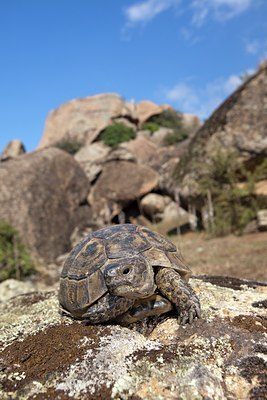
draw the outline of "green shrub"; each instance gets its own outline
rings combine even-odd
[[[10,225],[4,221],[0,221],[0,282],[6,279],[13,278],[17,279],[21,279],[26,276],[34,272],[34,265],[28,252],[25,246],[24,246],[19,238],[17,231]]]
[[[135,138],[136,134],[132,128],[128,127],[125,124],[118,122],[109,126],[101,133],[100,138],[107,145],[113,147],[121,143],[126,142],[130,140]]]
[[[142,125],[142,129],[145,130],[149,130],[152,134],[157,131],[160,127],[157,123],[151,122],[146,122]]]
[[[180,142],[184,140],[188,137],[187,133],[182,130],[180,130],[176,129],[173,133],[170,133],[165,136],[164,140],[164,144],[167,145],[173,145]]]
[[[161,113],[157,115],[151,117],[147,122],[150,122],[155,123],[160,126],[169,128],[174,129],[181,129],[182,127],[182,119],[181,114],[176,111],[172,109],[168,109],[166,110],[165,110]]]
[[[74,140],[68,139],[63,139],[63,140],[56,143],[55,146],[56,147],[60,149],[65,151],[70,154],[73,155],[80,150],[80,149],[83,145],[82,143],[73,139]]]
[[[184,140],[188,137],[188,134],[183,127],[181,114],[176,111],[172,109],[168,109],[157,115],[151,117],[147,123],[153,124],[164,127],[172,129],[174,133],[169,133],[165,138],[164,143],[167,145],[172,145]]]
[[[254,172],[255,178],[256,181],[265,180],[267,179],[267,159],[265,158],[256,168]]]

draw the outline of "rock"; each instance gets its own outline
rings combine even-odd
[[[142,101],[136,104],[134,109],[136,117],[139,121],[139,125],[142,126],[142,124],[153,116],[157,115],[161,113],[165,110],[167,109],[171,109],[172,107],[168,105],[158,105],[150,101]]]
[[[192,114],[188,114],[184,113],[185,114],[181,114],[183,127],[185,128],[187,132],[193,134],[191,133],[196,132],[197,129],[200,128],[201,124],[200,120],[198,116]]]
[[[154,193],[150,193],[143,198],[140,203],[142,209],[151,219],[154,223],[153,225],[153,229],[160,233],[165,235],[174,230],[185,225],[196,226],[197,221],[195,216],[189,213],[181,207],[168,196],[164,196]]]
[[[23,154],[26,152],[24,144],[19,140],[11,140],[6,146],[1,155],[0,160],[5,160],[9,158],[13,158]]]
[[[255,185],[255,194],[258,196],[267,196],[267,180],[263,180],[263,181],[256,182]]]
[[[175,229],[180,228],[187,225],[195,229],[197,224],[197,219],[194,215],[189,213],[181,207],[179,207],[177,203],[172,200],[165,208],[163,213],[157,216],[158,220],[160,220],[158,224],[157,224],[155,228],[159,233],[163,234],[167,234]]]
[[[172,200],[169,196],[165,196],[158,194],[154,193],[150,193],[145,196],[141,199],[140,205],[142,209],[145,213],[151,217],[163,213],[166,207]]]
[[[148,165],[152,168],[157,171],[160,177],[159,183],[159,187],[161,191],[168,194],[173,196],[174,192],[177,187],[177,184],[175,176],[175,171],[180,160],[180,155],[184,153],[180,148],[180,145],[176,146],[171,146],[161,147],[157,149],[153,156],[149,159]]]
[[[177,166],[177,175],[179,179],[178,183],[184,197],[197,197],[200,191],[198,181],[208,172],[212,158],[220,152],[235,152],[239,158],[247,165],[257,165],[267,154],[267,115],[266,111],[267,93],[267,65],[263,65],[260,69],[232,94],[211,116],[197,132],[193,138],[188,152]]]
[[[140,136],[135,139],[124,143],[120,146],[125,148],[131,152],[135,157],[139,163],[144,164],[148,163],[148,162],[155,153],[155,152],[157,148],[151,141],[143,137]]]
[[[176,319],[172,317],[159,322],[153,331],[144,323],[143,330],[136,324],[127,328],[114,325],[86,326],[65,316],[61,316],[58,310],[57,292],[44,293],[40,292],[18,297],[0,305],[0,321],[2,328],[0,356],[1,360],[0,376],[1,382],[0,395],[2,399],[22,398],[26,400],[33,398],[42,399],[142,399],[148,400],[165,399],[263,399],[266,394],[266,300],[267,291],[265,285],[243,285],[236,290],[230,287],[222,287],[193,278],[191,282],[200,297],[203,315],[202,319],[193,321],[193,325],[179,326]]]
[[[158,174],[148,166],[136,164],[132,162],[118,160],[120,161],[111,161],[105,164],[102,173],[90,192],[88,199],[94,211],[95,215],[107,215],[106,219],[109,220],[120,212],[122,206],[141,197],[152,190],[157,186],[159,178]]]
[[[117,146],[119,147],[114,147],[110,152],[107,157],[105,161],[107,162],[114,161],[120,161],[118,160],[125,161],[131,161],[135,162],[136,160],[136,158],[134,154],[128,149],[122,145]]]
[[[263,209],[265,210],[259,210],[257,213],[258,228],[262,231],[267,230],[267,209]]]
[[[102,170],[102,165],[106,158],[109,153],[110,153],[111,149],[102,142],[99,141],[82,147],[74,156],[75,160],[79,163],[86,174],[90,182],[94,181],[99,174]]]
[[[143,137],[147,139],[151,139],[151,135],[152,136],[150,131],[148,130],[138,130],[136,134],[137,139],[139,137]]]
[[[164,144],[165,139],[168,135],[173,133],[173,129],[162,127],[161,127],[151,135],[151,140],[156,144],[159,146],[165,145]]]
[[[34,292],[37,290],[35,285],[32,282],[28,281],[21,281],[14,279],[6,279],[6,280],[0,283],[0,302],[8,301],[12,298],[22,294]]]
[[[127,117],[131,118],[130,110],[128,110],[124,101],[119,95],[111,93],[109,94],[102,94],[73,100],[65,103],[50,113],[47,119],[44,132],[39,147],[41,148],[51,146],[61,141],[66,140],[78,141],[84,144],[90,144],[96,139],[100,132],[110,124],[114,118],[123,117]]]
[[[5,220],[17,229],[21,238],[34,255],[46,262],[52,262],[59,255],[69,250],[70,238],[72,232],[76,226],[80,226],[90,222],[90,209],[85,203],[89,188],[88,179],[74,158],[65,152],[55,148],[51,148],[27,154],[0,164],[0,219]]]

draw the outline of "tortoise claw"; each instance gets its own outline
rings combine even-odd
[[[201,310],[199,302],[197,298],[195,297],[192,299],[191,300],[189,306],[187,309],[181,310],[178,308],[179,315],[178,318],[178,322],[180,325],[184,325],[188,322],[190,324],[192,324],[194,319],[197,318],[201,318]]]

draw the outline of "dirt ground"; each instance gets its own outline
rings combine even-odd
[[[262,280],[267,281],[267,232],[238,236],[233,235],[221,238],[208,238],[207,234],[201,233],[190,233],[179,236],[173,236],[170,238],[177,246],[181,252],[185,260],[192,268],[194,275],[202,274],[223,275],[247,279]]]

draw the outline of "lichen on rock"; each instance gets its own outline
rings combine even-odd
[[[138,331],[138,326],[121,327],[117,325],[87,326],[66,316],[60,316],[56,291],[48,293],[33,293],[16,297],[1,305],[1,324],[2,328],[0,361],[1,399],[83,399],[192,399],[257,399],[266,397],[266,358],[267,344],[266,340],[267,326],[265,303],[267,294],[266,284],[257,285],[253,283],[253,287],[243,286],[240,290],[217,286],[199,279],[192,279],[191,283],[201,300],[203,317],[194,321],[192,325],[179,326],[175,317],[169,317],[158,323],[152,332]]]

